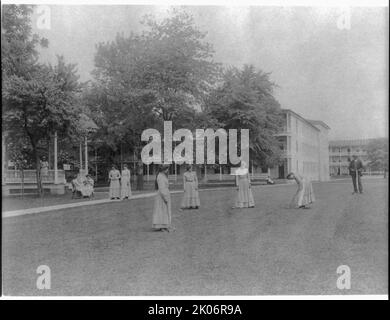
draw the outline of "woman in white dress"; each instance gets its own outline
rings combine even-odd
[[[238,191],[236,202],[234,208],[254,208],[255,204],[251,188],[251,183],[248,169],[247,169],[245,161],[241,161],[241,166],[235,171],[236,177],[236,183]]]
[[[119,170],[117,170],[115,165],[113,165],[112,168],[109,173],[110,186],[109,187],[109,198],[112,200],[116,199],[120,199],[120,180],[121,176]]]
[[[72,182],[73,194],[73,199],[75,195],[76,196],[89,197],[93,196],[94,188],[94,182],[90,175],[85,175],[85,172],[81,169],[77,176]]]
[[[84,184],[85,185],[84,190],[83,196],[87,197],[91,197],[90,198],[94,196],[94,181],[92,177],[88,174],[86,177]]]
[[[43,156],[41,161],[40,162],[40,171],[42,179],[42,180],[46,180],[48,178],[49,172],[49,165],[48,161],[47,161],[45,156]]]
[[[125,164],[121,174],[121,199],[129,199],[131,196],[131,186],[130,181],[131,175],[130,170],[129,170],[127,165]]]
[[[80,170],[76,177],[71,181],[72,189],[72,198],[76,197],[83,196],[84,180],[84,176],[81,170]]]
[[[169,182],[168,177],[169,165],[162,165],[159,170],[159,172],[156,177],[155,184],[155,188],[157,191],[155,198],[154,206],[153,215],[152,221],[153,227],[156,231],[165,231],[169,232],[172,231],[171,226],[171,200],[169,188]]]
[[[315,200],[315,198],[313,190],[312,183],[310,179],[301,175],[292,172],[288,174],[287,179],[291,179],[290,180],[294,179],[298,185],[298,189],[290,203],[289,207],[292,208],[298,208],[307,209],[309,204],[313,203]]]
[[[187,171],[184,173],[183,178],[184,195],[183,198],[181,205],[181,209],[198,209],[200,205],[200,202],[198,188],[198,181],[197,177],[196,172],[192,171],[192,165],[188,165],[187,167]]]

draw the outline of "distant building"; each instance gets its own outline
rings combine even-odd
[[[329,180],[329,154],[328,133],[330,129],[324,122],[317,120],[308,120],[291,110],[287,109],[283,109],[284,124],[283,128],[279,134],[277,134],[281,149],[283,150],[283,163],[275,167],[270,170],[271,177],[276,178],[285,178],[289,172],[297,172],[318,181],[325,181]]]
[[[367,161],[367,154],[366,150],[367,146],[372,139],[361,139],[357,140],[334,140],[329,142],[329,156],[330,174],[331,176],[344,175],[349,175],[349,163],[351,160],[353,155],[357,155],[361,159],[364,165]]]

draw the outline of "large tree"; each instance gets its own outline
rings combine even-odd
[[[281,109],[279,104],[273,95],[273,90],[275,85],[270,79],[270,75],[260,70],[256,70],[254,66],[245,64],[241,70],[235,67],[229,68],[225,71],[221,84],[215,89],[210,97],[206,111],[212,118],[218,121],[217,126],[227,129],[249,129],[250,141],[250,159],[258,166],[265,167],[274,165],[280,157],[280,151],[279,144],[275,135],[280,129],[282,125]]]
[[[47,41],[32,34],[30,15],[33,9],[29,6],[23,6],[8,5],[3,7],[2,46],[3,88],[2,92],[3,110],[3,127],[8,137],[14,141],[29,141],[32,155],[35,163],[38,191],[42,195],[42,185],[40,173],[40,145],[56,131],[59,135],[65,135],[77,131],[78,117],[80,113],[77,96],[80,89],[75,65],[66,64],[63,57],[59,57],[56,66],[42,64],[38,62],[38,54],[36,48],[39,42],[47,46]]]
[[[137,155],[141,146],[139,139],[143,130],[150,127],[161,129],[163,120],[169,120],[173,121],[174,128],[183,127],[190,127],[197,109],[201,109],[205,98],[218,77],[219,65],[213,61],[213,51],[211,45],[204,41],[206,34],[198,30],[194,23],[193,18],[185,12],[174,10],[169,17],[161,21],[157,21],[153,16],[146,16],[142,22],[145,30],[140,34],[131,33],[128,37],[118,34],[112,42],[98,44],[95,59],[94,81],[91,89],[92,93],[88,99],[90,107],[96,109],[96,121],[101,123],[100,135],[113,149],[118,148],[119,143],[123,141],[130,142],[130,148],[135,148]]]
[[[370,141],[366,149],[368,161],[367,165],[373,170],[379,170],[388,171],[388,156],[389,158],[388,150],[388,146],[389,142],[388,138],[377,138],[379,139],[374,139]]]

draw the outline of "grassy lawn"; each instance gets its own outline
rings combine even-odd
[[[388,250],[387,240],[388,222],[387,195],[387,180],[366,180],[364,195],[351,195],[352,185],[347,181],[313,184],[317,202],[308,210],[287,209],[287,205],[296,189],[295,185],[253,186],[256,207],[252,209],[231,210],[235,195],[235,189],[201,192],[201,206],[199,210],[179,211],[181,194],[172,195],[173,203],[173,221],[176,231],[171,233],[154,232],[151,228],[153,200],[143,199],[97,205],[3,219],[3,289],[5,295],[263,295],[288,294],[387,294]],[[336,288],[337,268],[341,265],[349,265],[352,274],[351,289],[342,291]],[[36,289],[37,269],[38,265],[48,265],[51,270],[51,290],[40,290]]]
[[[15,195],[2,198],[2,211],[8,211],[17,210],[40,207],[57,205],[78,202],[91,200],[87,198],[80,198],[72,199],[72,193],[67,189],[65,195],[57,195],[45,194],[41,198],[34,194],[24,195],[24,197],[19,195],[15,196]],[[200,182],[199,189],[214,188],[221,188],[232,187],[235,185],[229,181],[220,182],[218,181],[211,181],[207,183]],[[99,187],[95,188],[95,193],[94,200],[107,199],[108,197],[109,186]],[[132,190],[132,194],[135,195],[154,192],[154,184],[150,183],[145,183],[144,190]],[[182,190],[184,186],[180,183],[176,183],[172,182],[170,186],[170,190]],[[276,183],[280,184],[286,182],[283,180],[276,180]],[[262,182],[255,182],[254,185],[264,184]]]

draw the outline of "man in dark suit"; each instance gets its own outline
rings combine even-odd
[[[361,160],[355,155],[353,155],[353,159],[350,163],[349,166],[349,170],[350,174],[352,177],[352,179],[354,190],[353,194],[358,193],[358,192],[363,193],[363,189],[361,179],[363,169],[363,165]]]

